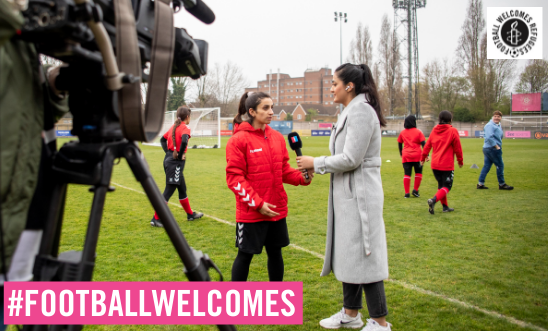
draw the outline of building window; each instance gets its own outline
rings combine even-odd
[[[299,121],[302,117],[302,115],[300,114],[298,114],[297,118]]]

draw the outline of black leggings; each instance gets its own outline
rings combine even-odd
[[[344,302],[343,305],[346,309],[358,310],[362,308],[362,288],[365,293],[369,315],[373,318],[378,318],[389,315],[388,314],[386,299],[383,280],[375,283],[365,284],[358,284],[342,283],[343,287]]]
[[[183,179],[183,181],[181,185],[166,185],[165,189],[163,193],[163,198],[164,196],[165,201],[169,201],[169,200],[177,188],[179,195],[179,200],[183,200],[183,199],[187,198],[186,187],[186,186]]]
[[[270,281],[283,281],[284,270],[284,266],[281,247],[277,247],[265,246],[268,258],[267,267]],[[250,265],[254,254],[246,253],[240,250],[233,264],[232,271],[232,281],[247,281]]]
[[[420,162],[405,162],[404,164],[403,162],[404,173],[405,175],[410,176],[411,176],[412,172],[413,167],[415,171],[415,174],[422,174],[423,167],[420,164]]]

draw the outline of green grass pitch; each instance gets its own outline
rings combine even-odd
[[[449,205],[455,209],[454,213],[443,214],[439,203],[435,215],[429,215],[426,200],[435,194],[437,187],[428,162],[424,170],[424,177],[420,190],[421,198],[403,199],[403,170],[395,138],[383,138],[381,170],[385,197],[384,212],[389,253],[390,279],[396,280],[385,284],[389,311],[388,319],[393,325],[393,330],[519,330],[524,328],[476,309],[462,306],[447,299],[451,298],[528,323],[540,330],[548,328],[548,141],[526,140],[503,140],[506,182],[516,188],[512,191],[498,191],[494,166],[487,178],[488,190],[476,190],[476,184],[483,162],[482,139],[463,139],[464,168],[456,168],[453,188],[448,196]],[[94,275],[94,281],[185,281],[181,263],[163,230],[149,226],[153,211],[145,195],[119,187],[107,196]],[[304,288],[304,324],[299,326],[240,326],[238,330],[319,330],[318,321],[337,312],[342,307],[342,286],[333,276],[319,277],[323,260],[306,252],[289,247],[284,249],[285,281],[302,281]],[[192,208],[234,223],[235,199],[225,182],[225,149],[189,150],[184,174]],[[329,177],[316,175],[310,187],[285,186],[289,197],[288,225],[291,243],[312,251],[324,255],[328,185]],[[237,251],[234,245],[235,228],[207,217],[195,222],[187,222],[183,208],[169,205],[191,246],[207,253],[229,280],[231,267]],[[69,186],[60,251],[82,248],[92,196],[86,186]],[[141,146],[160,191],[164,190],[163,151],[159,147]],[[86,326],[86,330],[215,330],[216,326]],[[143,192],[124,160],[115,169],[111,182]],[[303,138],[303,154],[312,156],[329,155],[327,137]],[[264,252],[252,260],[249,281],[267,281],[266,256]],[[403,283],[442,295],[437,297],[413,289]],[[294,153],[290,150],[291,164],[295,167]],[[474,162],[480,169],[469,169]],[[363,308],[364,320],[368,311]],[[177,202],[176,193],[171,202]]]

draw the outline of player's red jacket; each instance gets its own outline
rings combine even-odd
[[[248,122],[243,122],[236,128],[233,136],[229,139],[226,149],[226,157],[227,161],[226,172],[227,185],[236,195],[236,221],[246,223],[265,221],[276,221],[286,217],[288,209],[287,204],[288,200],[283,183],[295,185],[307,185],[299,170],[291,168],[288,162],[289,158],[285,140],[282,134],[274,130],[267,125],[264,131],[260,129],[254,129]],[[265,202],[277,206],[273,210],[281,215],[273,218],[260,214],[259,211]]]
[[[431,168],[437,170],[450,171],[454,170],[454,155],[456,155],[459,166],[463,164],[463,154],[458,131],[449,124],[442,124],[435,126],[430,135],[422,152],[422,156],[421,161],[424,161],[432,148],[433,152],[431,160]]]

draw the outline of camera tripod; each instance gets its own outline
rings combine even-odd
[[[79,136],[80,140],[65,144],[48,162],[41,162],[43,183],[39,185],[37,193],[42,201],[39,213],[45,219],[41,244],[35,262],[33,272],[35,281],[91,281],[95,262],[96,251],[106,196],[107,192],[112,192],[115,188],[109,186],[115,160],[122,158],[126,159],[135,177],[141,184],[154,209],[158,214],[171,241],[185,268],[185,274],[190,281],[211,281],[207,269],[214,268],[222,276],[219,270],[206,254],[194,250],[190,247],[149,171],[148,166],[136,143],[123,138],[116,116],[116,94],[105,90],[101,78],[100,64],[88,62],[83,66],[73,62],[71,70],[61,74],[57,80],[60,86],[71,82],[69,105],[74,116],[72,133]],[[82,252],[70,251],[59,254],[59,247],[67,188],[68,184],[91,185],[90,191],[94,193],[83,250]],[[27,325],[22,329],[26,331],[59,330],[77,331],[82,329],[81,325],[64,326],[60,325]],[[71,72],[86,72],[88,79],[72,80]],[[234,325],[217,325],[220,331],[236,331]]]
[[[35,281],[91,281],[95,262],[96,250],[105,200],[107,192],[115,191],[109,185],[115,160],[122,157],[126,159],[133,173],[144,189],[152,205],[162,220],[165,229],[177,253],[185,266],[185,273],[190,281],[211,281],[207,270],[212,267],[219,271],[208,256],[192,249],[188,244],[149,171],[148,166],[136,144],[125,140],[101,144],[95,144],[72,142],[65,144],[56,155],[51,170],[55,184],[50,192],[50,203],[51,209],[47,214],[43,237],[34,268]],[[59,244],[67,187],[69,183],[88,185],[93,185],[90,189],[94,194],[84,246],[82,252],[71,251],[58,254]],[[81,330],[82,326],[74,325],[69,326],[54,325],[49,327],[49,331],[66,330],[73,331]],[[39,325],[35,326],[25,326],[22,330],[29,331],[47,330],[47,326]],[[237,330],[233,325],[218,325],[219,330],[226,331]]]

